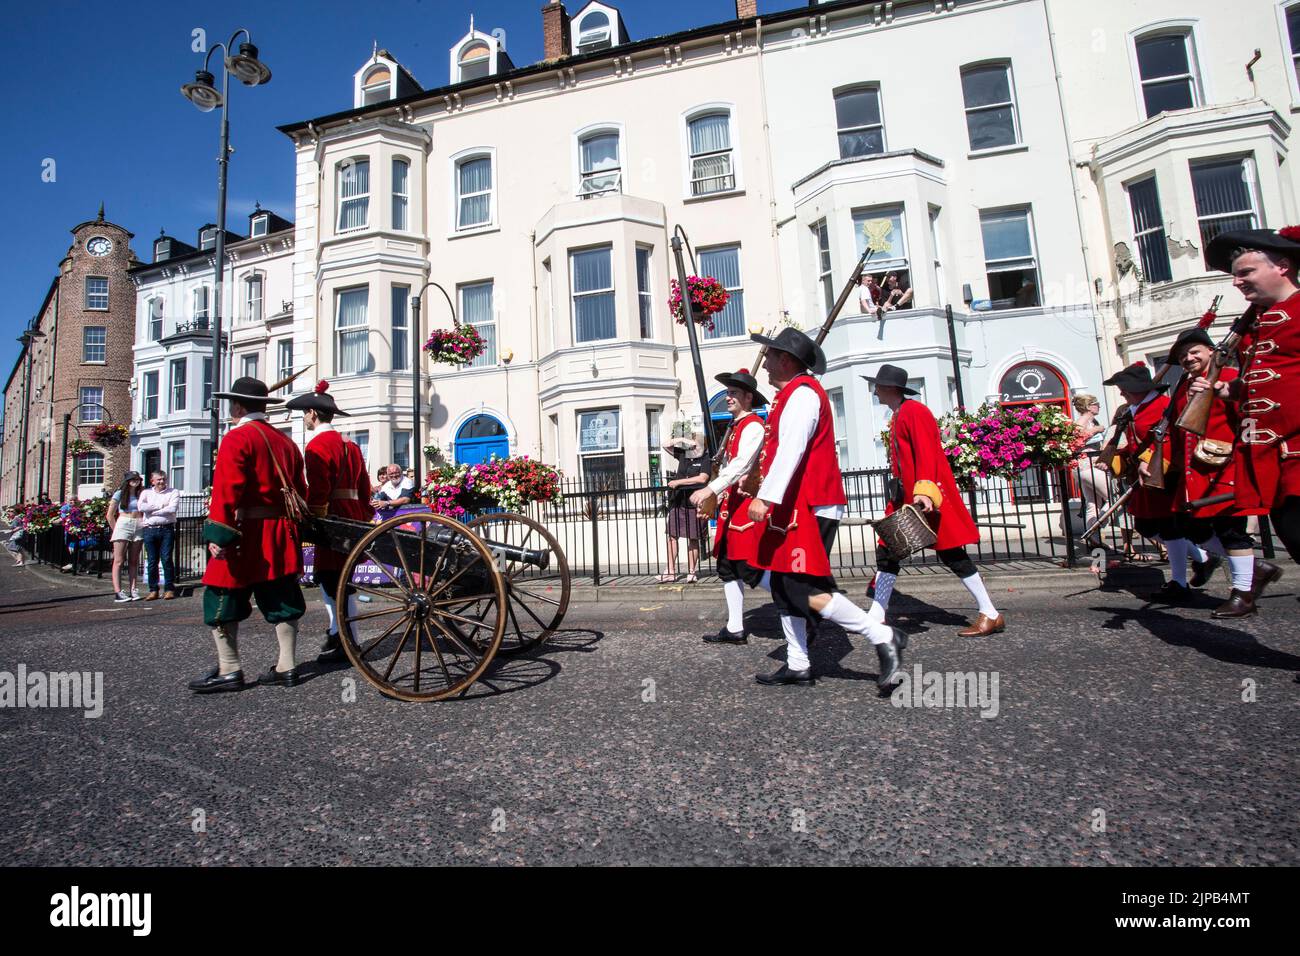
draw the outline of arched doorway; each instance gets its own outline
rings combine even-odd
[[[455,458],[457,464],[475,464],[488,462],[494,455],[499,458],[506,458],[509,454],[509,442],[506,430],[499,420],[490,415],[482,414],[469,419],[461,426],[455,437]]]
[[[1013,408],[1034,405],[1050,404],[1058,406],[1067,417],[1071,417],[1068,386],[1062,373],[1052,365],[1039,361],[1026,361],[1012,366],[1002,377],[999,387],[999,405]],[[1011,492],[1015,500],[1023,502],[1057,500],[1056,476],[1039,467],[1031,467],[1017,477],[1011,484]]]

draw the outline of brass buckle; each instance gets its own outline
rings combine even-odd
[[[1242,376],[1242,380],[1249,385],[1261,384],[1267,382],[1279,379],[1283,376],[1274,369],[1268,368],[1263,369],[1253,369],[1247,372]]]
[[[1243,403],[1242,407],[1242,411],[1249,415],[1266,414],[1280,407],[1281,403],[1271,399],[1263,398],[1255,398]]]
[[[1253,430],[1243,429],[1241,436],[1241,440],[1244,444],[1261,445],[1268,445],[1280,439],[1282,436],[1270,429],[1263,429],[1257,428]]]

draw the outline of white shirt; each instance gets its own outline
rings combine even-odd
[[[786,400],[780,416],[777,453],[759,490],[757,497],[761,500],[775,504],[781,503],[786,495],[790,481],[805,455],[819,421],[820,404],[816,393],[805,385],[797,388]],[[839,520],[844,516],[844,505],[822,505],[813,508],[814,515]]]
[[[169,488],[159,491],[150,486],[142,491],[138,500],[138,509],[143,515],[143,521],[146,526],[162,526],[176,524],[180,494],[179,489]]]
[[[726,489],[740,482],[751,469],[761,449],[765,436],[765,427],[761,421],[752,421],[744,427],[740,434],[736,455],[719,472],[718,476],[709,483],[707,487],[715,496],[719,495]]]
[[[396,484],[391,481],[387,481],[381,486],[380,491],[387,495],[390,501],[405,497],[409,497],[414,490],[414,484],[408,479],[403,477]]]
[[[269,422],[268,415],[264,412],[248,412],[235,424],[231,427],[238,427],[252,421],[260,421]]]

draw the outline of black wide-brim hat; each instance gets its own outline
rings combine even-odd
[[[1165,391],[1170,387],[1168,383],[1156,383],[1152,376],[1150,368],[1142,362],[1136,362],[1103,382],[1103,385],[1114,386],[1123,391],[1138,393],[1153,391]]]
[[[318,386],[318,390],[294,397],[287,402],[285,406],[286,410],[313,410],[331,413],[335,416],[350,417],[350,414],[338,408],[332,395]]]
[[[1278,232],[1267,229],[1224,231],[1211,240],[1206,249],[1206,260],[1213,269],[1227,273],[1231,273],[1234,254],[1239,249],[1271,252],[1288,257],[1296,267],[1300,267],[1300,243]],[[1297,234],[1300,239],[1300,230],[1295,227],[1287,227],[1284,232]]]
[[[786,326],[773,338],[757,334],[751,334],[751,340],[767,347],[793,355],[798,361],[814,374],[821,375],[826,371],[826,358],[821,348],[803,332]]]
[[[900,367],[887,364],[881,366],[875,376],[860,376],[870,382],[874,381],[875,386],[885,386],[898,388],[906,395],[918,395],[919,391],[908,386],[908,373]]]
[[[268,386],[262,381],[249,377],[242,377],[234,381],[229,391],[214,392],[212,398],[217,399],[237,400],[246,405],[262,405],[282,403],[283,399],[269,396]]]
[[[753,396],[753,408],[766,406],[769,402],[766,398],[758,389],[757,379],[746,370],[742,369],[732,373],[722,373],[715,376],[715,380],[729,387],[736,387],[750,392]]]
[[[1185,331],[1178,336],[1171,349],[1170,356],[1170,362],[1181,362],[1181,354],[1183,350],[1197,344],[1204,345],[1212,349],[1215,347],[1215,343],[1204,329],[1194,328]]]

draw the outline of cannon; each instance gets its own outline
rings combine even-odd
[[[536,649],[558,628],[567,610],[571,587],[567,560],[557,540],[542,524],[527,516],[506,512],[483,515],[465,524],[429,511],[398,515],[376,524],[333,517],[313,518],[306,532],[316,544],[346,555],[337,595],[340,640],[350,661],[363,678],[386,695],[408,701],[440,700],[465,693],[488,669],[494,658]],[[349,586],[370,601],[353,604],[345,594]]]

